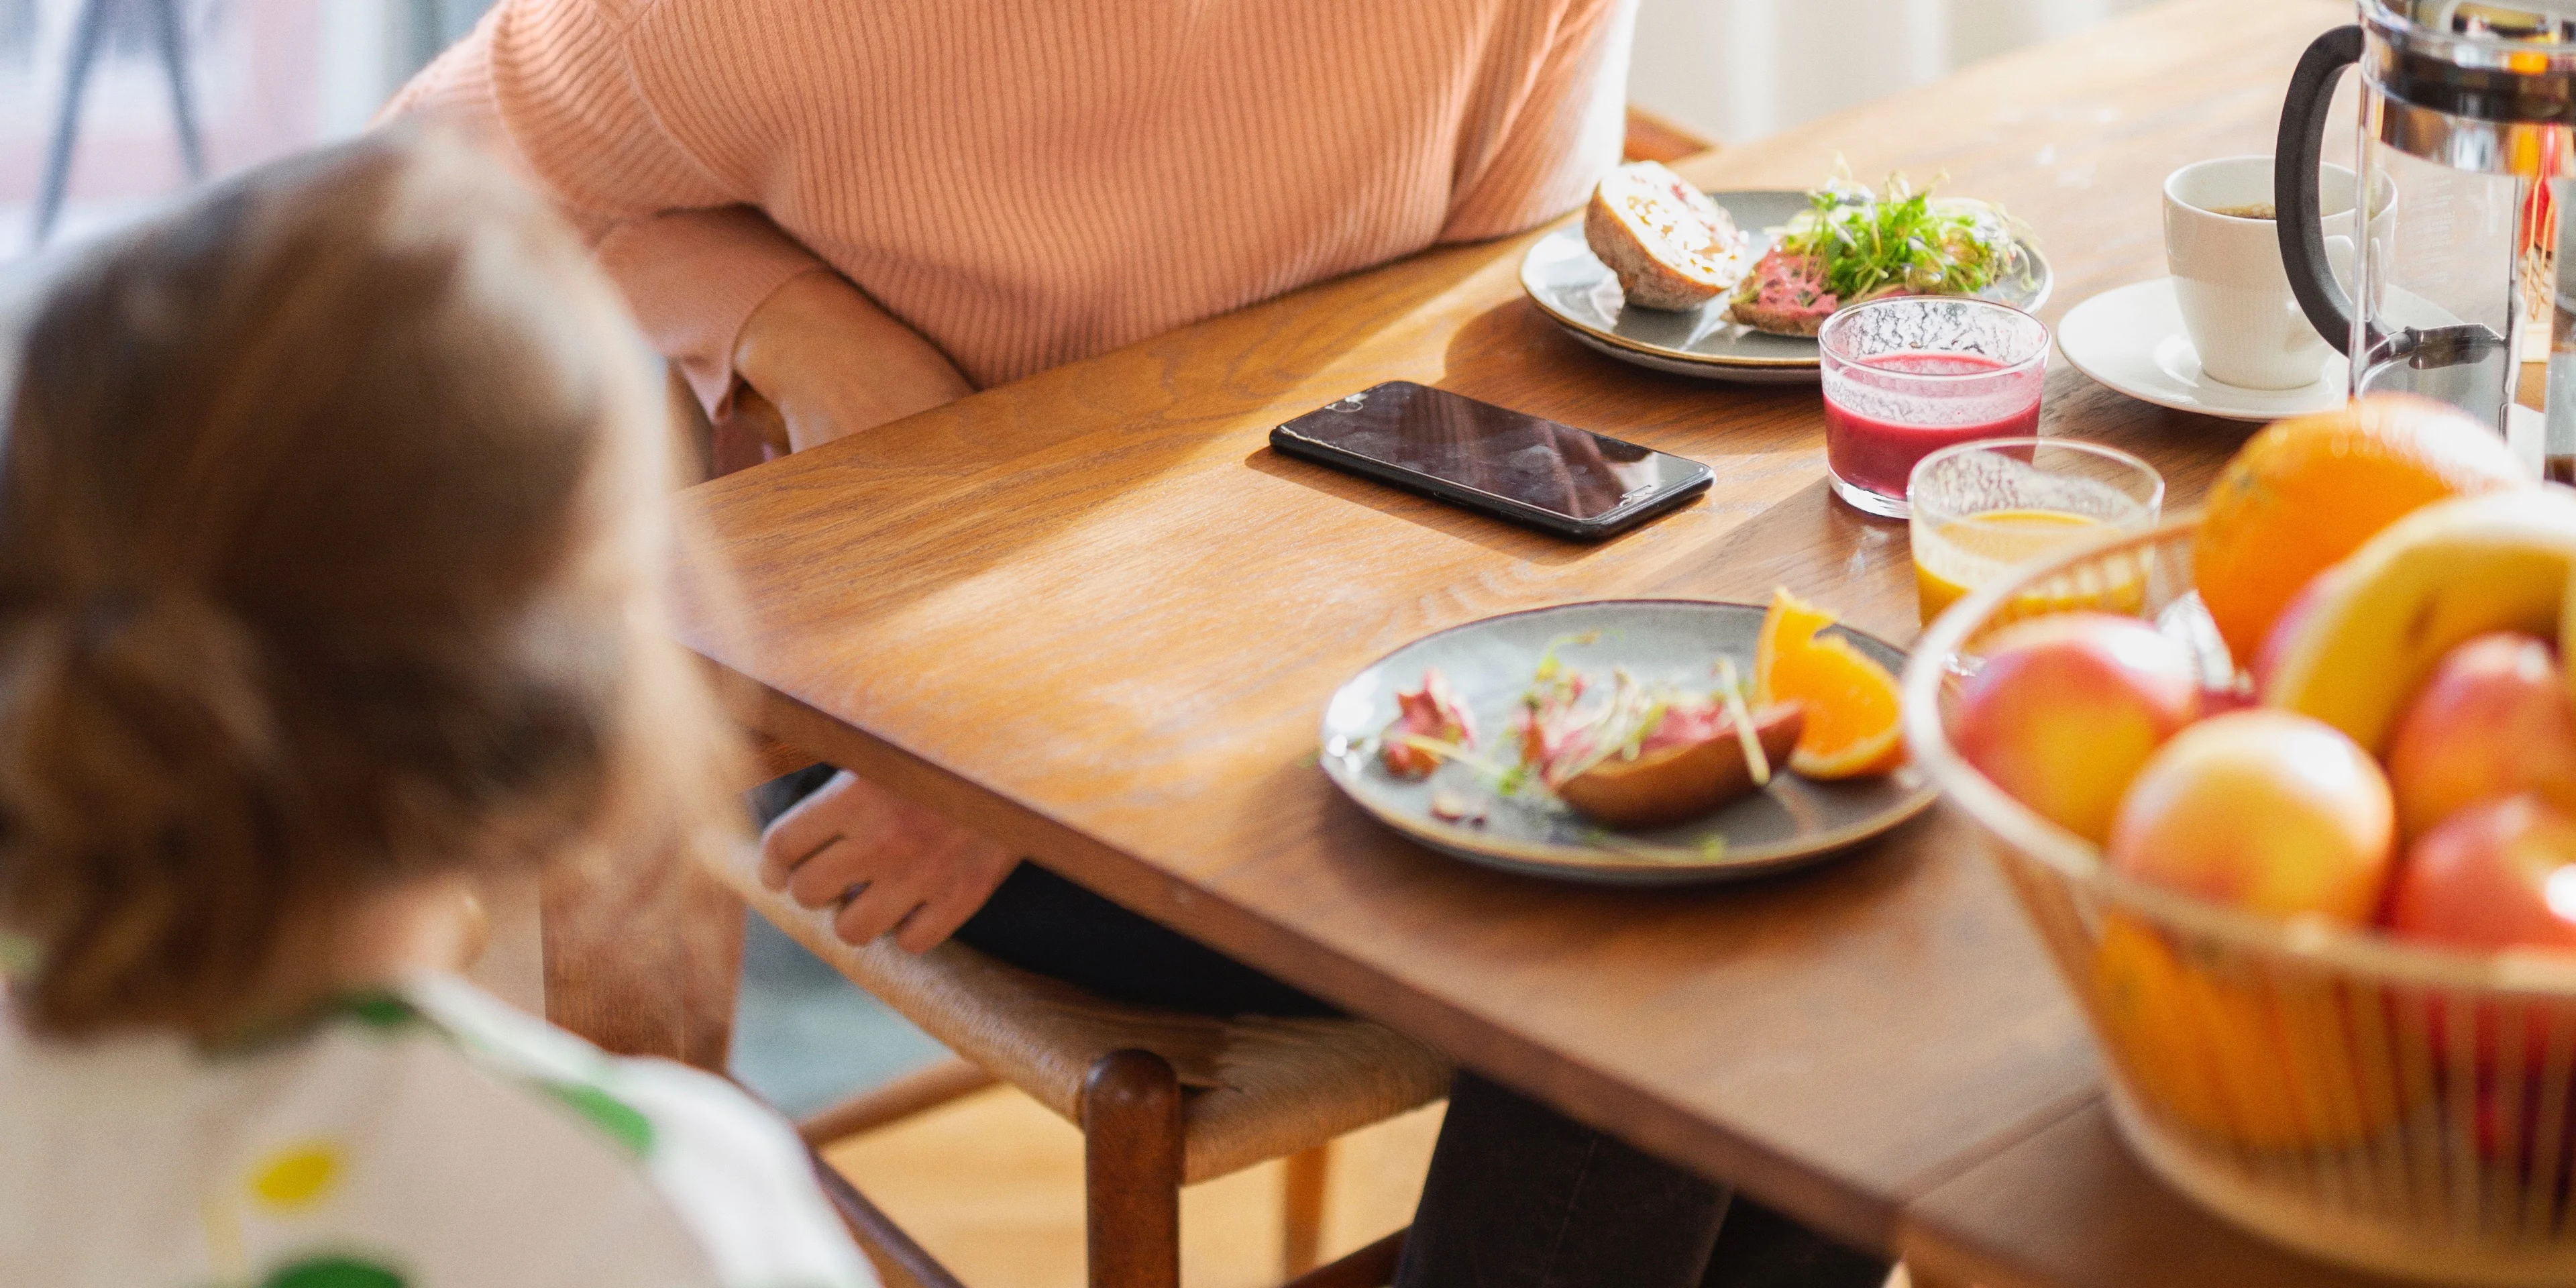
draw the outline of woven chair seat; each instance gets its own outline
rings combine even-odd
[[[861,987],[964,1058],[1078,1125],[1084,1080],[1096,1061],[1122,1048],[1147,1050],[1170,1062],[1184,1088],[1184,1183],[1197,1183],[1293,1153],[1431,1102],[1446,1094],[1452,1066],[1429,1048],[1373,1022],[1347,1018],[1207,1017],[1108,1002],[1060,981],[1013,968],[954,940],[917,957],[885,939],[854,948],[833,935],[829,918],[759,884],[751,857],[718,874],[760,914]]]

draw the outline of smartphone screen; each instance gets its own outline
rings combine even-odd
[[[1388,470],[1450,485],[1439,491],[1465,490],[1574,522],[1597,521],[1625,509],[1653,510],[1652,501],[1685,494],[1708,482],[1709,472],[1699,463],[1412,382],[1388,382],[1347,397],[1278,427],[1272,438],[1281,448],[1336,464],[1371,463],[1382,468],[1365,472],[1384,475]]]

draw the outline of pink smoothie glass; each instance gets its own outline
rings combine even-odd
[[[1869,514],[1907,518],[1906,485],[1914,463],[1938,448],[1971,440],[2036,435],[2050,332],[2035,317],[2008,306],[1965,296],[1898,296],[1873,301],[1835,312],[1819,332],[1829,478],[1838,497]]]

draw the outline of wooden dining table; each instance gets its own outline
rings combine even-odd
[[[1918,631],[1905,526],[1859,514],[1828,495],[1817,388],[1723,384],[1645,371],[1582,348],[1527,302],[1516,275],[1533,235],[1436,249],[1206,321],[691,489],[685,503],[735,573],[734,605],[689,616],[688,642],[745,686],[747,717],[767,733],[974,825],[1075,881],[1336,1004],[1419,1036],[1476,1070],[1852,1242],[1906,1257],[1921,1282],[2060,1285],[2323,1285],[2373,1282],[2265,1244],[2206,1214],[2144,1172],[2109,1127],[2094,1041],[1967,822],[1945,807],[1827,864],[1759,881],[1646,891],[1553,882],[1477,868],[1402,840],[1337,794],[1315,762],[1325,696],[1370,660],[1437,629],[1531,606],[1631,596],[1760,601],[1783,585],[1894,641]],[[1844,168],[1866,180],[1894,171],[2002,203],[2034,230],[2057,274],[2047,320],[2095,293],[2162,273],[2159,184],[2180,163],[2265,151],[2299,49],[2353,9],[2327,0],[2175,0],[1782,134],[1680,164],[1706,188],[1806,188]],[[1419,381],[1707,462],[1717,479],[1703,499],[1613,540],[1575,545],[1276,454],[1269,428],[1356,390],[1394,378]],[[2190,507],[2252,426],[2163,410],[2095,385],[2060,362],[2047,381],[2045,431],[2120,444],[2163,470],[2174,510]]]

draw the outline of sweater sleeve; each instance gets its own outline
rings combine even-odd
[[[725,417],[736,374],[731,363],[736,339],[751,314],[788,280],[826,265],[757,210],[750,199],[674,140],[633,76],[626,45],[636,0],[504,0],[468,37],[439,58],[396,97],[383,115],[442,118],[478,137],[522,172],[581,231],[656,350],[676,362],[713,418]]]
[[[1624,139],[1626,81],[1638,0],[1565,0],[1518,106],[1479,164],[1461,179],[1440,242],[1477,240],[1525,230],[1580,205],[1603,174],[1619,161]]]

